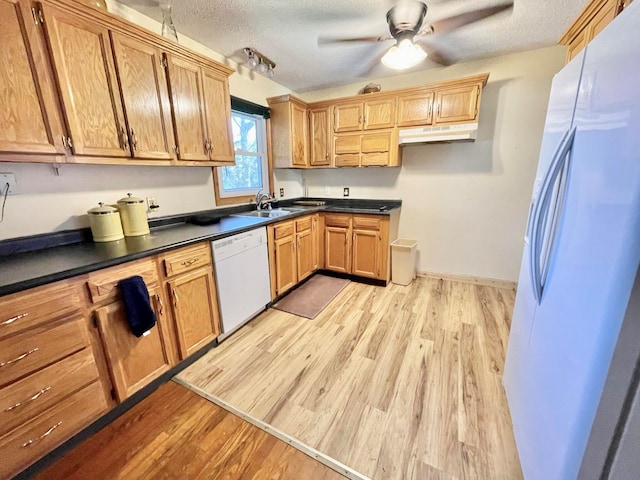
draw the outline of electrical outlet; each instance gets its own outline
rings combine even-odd
[[[9,184],[8,195],[13,195],[19,193],[17,182],[14,174],[10,173],[0,173],[0,195],[4,196],[6,192],[7,184]]]
[[[343,196],[345,197],[349,197],[349,187],[344,187],[343,190]]]
[[[160,207],[155,197],[147,197],[148,211],[151,213],[156,212]]]
[[[326,186],[325,185],[324,190],[325,195],[330,195],[331,193],[331,188],[330,186]]]
[[[285,193],[284,190],[285,189],[281,187],[279,190],[280,196],[280,197],[284,197]]]

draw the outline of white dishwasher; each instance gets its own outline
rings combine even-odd
[[[222,326],[222,333],[217,339],[221,341],[263,310],[270,301],[270,283],[266,227],[260,228],[212,242],[212,247]]]

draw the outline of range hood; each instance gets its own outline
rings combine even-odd
[[[399,130],[399,145],[405,145],[420,144],[438,142],[465,141],[475,141],[478,127],[478,123],[470,123],[468,124],[448,125],[403,129]]]

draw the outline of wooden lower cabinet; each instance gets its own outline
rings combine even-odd
[[[314,214],[268,226],[269,257],[271,280],[271,295],[273,299],[281,295],[311,275],[321,267],[320,242],[320,218],[318,214]]]
[[[218,309],[215,285],[212,273],[210,268],[205,268],[181,276],[166,283],[170,299],[171,312],[175,323],[180,357],[181,360],[186,358],[203,346],[212,341],[220,334]]]
[[[95,310],[96,321],[102,338],[117,400],[121,402],[159,376],[170,369],[174,364],[167,318],[166,313],[166,305],[160,287],[149,288],[149,293],[157,318],[156,326],[150,330],[150,334],[138,338],[132,334],[126,316],[124,305],[120,300]]]
[[[325,259],[324,268],[332,271],[388,281],[389,232],[390,216],[369,215],[325,214]]]

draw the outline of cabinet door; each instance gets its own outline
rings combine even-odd
[[[310,110],[309,117],[311,141],[310,166],[330,166],[330,159],[329,114],[329,108],[318,109]]]
[[[209,154],[210,160],[214,161],[235,163],[235,155],[232,141],[231,124],[231,116],[230,97],[226,78],[209,69],[203,68],[202,71],[204,99],[208,139],[210,148]]]
[[[590,41],[596,37],[607,25],[613,21],[617,14],[619,7],[620,0],[608,0],[592,19],[588,28],[591,31],[588,35],[588,41]]]
[[[169,86],[176,141],[178,148],[178,159],[188,161],[209,161],[207,134],[202,86],[203,85],[202,70],[199,66],[187,61],[167,55],[167,62],[169,73]]]
[[[306,109],[294,103],[291,103],[292,155],[292,161],[293,165],[303,167],[308,165],[307,160],[307,135],[308,129]]]
[[[380,245],[381,241],[379,232],[375,231],[354,229],[353,234],[353,263],[352,274],[366,277],[377,278],[380,276]]]
[[[60,94],[72,142],[73,154],[80,155],[116,157],[131,157],[131,151],[125,126],[120,95],[116,82],[113,59],[108,30],[102,26],[47,5],[41,5],[45,18],[44,25],[47,31],[55,71],[60,89]]]
[[[171,300],[171,307],[176,327],[181,360],[186,358],[203,346],[212,341],[219,335],[219,318],[214,281],[209,267],[177,278],[167,283]]]
[[[358,103],[339,105],[334,106],[334,132],[358,131],[362,129],[362,121],[363,105],[359,101]]]
[[[476,120],[478,111],[477,109],[480,91],[480,87],[476,84],[471,86],[455,87],[438,90],[436,94],[437,111],[434,124],[458,123]]]
[[[363,134],[361,138],[361,166],[385,166],[389,165],[390,159],[391,140],[392,136],[390,132],[386,133],[373,133]]]
[[[434,92],[428,92],[415,95],[410,95],[400,96],[398,100],[398,127],[405,127],[431,125],[433,120],[433,108]]]
[[[391,128],[395,125],[396,111],[396,98],[386,98],[388,99],[383,99],[367,101],[364,102],[364,130],[387,128]]]
[[[275,250],[276,284],[276,294],[281,295],[292,287],[297,283],[297,273],[295,241],[295,235],[285,237],[274,240]]]
[[[2,107],[0,118],[0,152],[54,154],[65,154],[62,143],[63,129],[58,105],[55,96],[52,79],[46,65],[46,57],[37,27],[34,23],[29,10],[29,2],[14,0],[0,0],[0,15],[3,20],[0,47],[0,103]]]
[[[588,42],[589,27],[587,26],[579,35],[575,37],[568,47],[567,58],[567,63],[571,61],[580,51],[582,51]]]
[[[111,32],[119,84],[122,96],[130,141],[135,158],[152,159],[172,159],[174,145],[168,93],[165,74],[162,64],[162,54],[157,48],[123,35]]]
[[[173,364],[166,319],[166,313],[161,290],[157,287],[149,290],[157,318],[157,325],[151,329],[149,335],[138,338],[131,333],[127,320],[123,303],[119,301],[100,308],[95,311],[98,326],[101,336],[118,401],[122,401],[170,369]]]
[[[321,232],[319,226],[319,214],[313,215],[311,220],[312,224],[311,231],[312,229],[312,270],[315,271],[320,268],[320,264]]]
[[[351,237],[349,228],[327,226],[325,230],[325,269],[333,271],[347,273],[351,273]]]
[[[297,283],[303,280],[313,273],[314,269],[314,254],[313,250],[314,244],[312,228],[296,234],[297,240],[296,250],[297,254],[296,256],[297,270]]]

